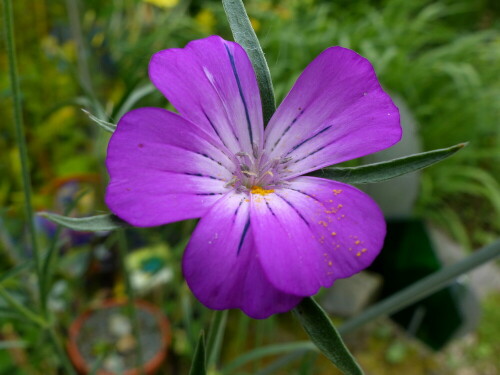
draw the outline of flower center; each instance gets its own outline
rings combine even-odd
[[[276,187],[280,187],[284,183],[283,178],[283,173],[290,158],[270,159],[255,146],[252,154],[244,152],[239,152],[234,155],[235,169],[233,177],[227,186],[231,186],[241,192],[245,191],[254,194],[266,195],[272,193]]]
[[[259,194],[264,196],[270,194],[274,192],[274,189],[265,189],[260,186],[252,186],[250,192],[253,194]]]

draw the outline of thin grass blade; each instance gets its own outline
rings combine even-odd
[[[207,375],[206,368],[206,353],[205,340],[203,331],[202,331],[198,340],[198,341],[193,358],[193,361],[190,370],[189,375]]]

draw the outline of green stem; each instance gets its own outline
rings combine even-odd
[[[21,164],[21,168],[24,198],[24,208],[32,249],[36,272],[39,280],[41,275],[40,262],[40,255],[37,242],[34,221],[32,201],[31,182],[29,168],[29,161],[21,107],[21,97],[15,47],[15,40],[13,24],[13,13],[11,0],[3,0],[5,33],[9,71],[13,103],[13,113],[16,138],[19,150],[19,156]],[[44,300],[45,296],[41,295],[42,290],[39,282],[40,300]]]
[[[209,370],[214,368],[218,361],[222,344],[224,332],[226,326],[228,310],[224,310],[222,311],[214,311],[211,326],[209,332],[207,343],[207,347],[209,352],[207,366]]]
[[[44,319],[22,305],[18,302],[0,285],[0,294],[10,307],[15,310],[21,315],[30,321],[41,327],[45,328],[48,324]]]
[[[72,375],[77,375],[77,374],[69,360],[59,340],[56,332],[53,326],[48,328],[48,333],[53,346],[56,351],[57,356],[58,356],[65,371],[65,374]]]
[[[251,61],[256,74],[258,84],[262,102],[264,125],[268,123],[276,109],[276,105],[270,71],[262,49],[245,9],[242,0],[222,0],[223,6],[235,41],[243,47],[247,53]]]
[[[136,366],[139,370],[140,374],[144,374],[143,363],[143,355],[142,344],[140,338],[140,327],[135,302],[135,295],[126,265],[127,244],[124,231],[119,231],[119,241],[118,245],[119,253],[119,260],[122,271],[127,297],[127,306],[129,317],[131,321],[134,335],[137,339],[137,357]]]
[[[453,281],[459,276],[468,272],[475,268],[500,256],[500,239],[493,243],[478,250],[466,258],[452,265],[446,267],[426,277],[369,308],[359,315],[349,320],[344,324],[339,327],[339,332],[344,335],[354,331],[363,325],[381,316],[392,314],[422,299],[443,288]]]

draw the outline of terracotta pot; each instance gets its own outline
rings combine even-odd
[[[78,317],[71,325],[69,329],[69,337],[67,343],[67,350],[70,358],[77,371],[82,374],[87,374],[91,371],[92,365],[84,356],[79,345],[79,339],[90,317],[109,309],[127,306],[125,301],[107,300],[98,308],[88,310]],[[154,318],[157,331],[160,335],[159,346],[152,356],[150,352],[149,358],[144,358],[144,363],[142,367],[143,373],[149,375],[154,374],[165,360],[170,341],[170,326],[167,319],[160,309],[147,302],[138,300],[134,302],[138,313],[145,312]],[[140,371],[136,368],[129,368],[122,373],[125,375],[140,375]],[[105,370],[99,370],[96,375],[115,375],[115,373]]]

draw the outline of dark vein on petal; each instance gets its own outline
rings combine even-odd
[[[266,205],[269,210],[273,216],[276,216],[268,201],[266,199],[265,201]]]
[[[323,133],[332,127],[332,125],[330,125],[321,130],[312,136],[306,139],[295,146],[285,155],[288,155],[306,143],[310,141]]]
[[[217,136],[225,147],[228,148],[226,144],[220,135],[214,124],[210,118],[204,110],[202,108],[202,111],[206,118],[209,123],[216,134]]]
[[[310,227],[310,225],[308,221],[305,218],[298,210],[294,205],[282,196],[278,194],[275,194],[278,196],[284,201],[295,211],[308,227]]]
[[[216,193],[210,192],[212,193],[197,193],[194,195],[203,196],[210,196],[221,195],[226,194],[222,192],[220,193]]]
[[[294,164],[304,160],[320,151],[324,149],[327,146],[323,146],[310,153],[303,157],[299,159],[294,160],[293,162]]]
[[[229,168],[222,164],[223,163],[204,153],[196,152],[195,152],[197,154],[209,159],[214,162],[221,166],[225,169],[232,174],[234,172],[229,169]]]
[[[234,59],[234,57],[225,43],[224,45],[226,50],[229,57],[229,58],[231,65],[237,84],[240,96],[244,107],[246,119],[247,121],[247,128],[249,135],[250,139],[250,143],[251,147],[254,144],[253,135],[249,113],[246,101],[243,92],[241,85],[240,79],[237,71]]]
[[[214,180],[223,181],[223,182],[226,181],[220,178],[214,177],[216,176],[207,175],[199,173],[184,172],[185,175],[193,176],[198,177],[209,178]]]
[[[242,198],[239,203],[239,204],[234,213],[235,218],[236,217],[241,206],[244,200],[244,198]],[[233,220],[234,222],[234,217]]]
[[[243,229],[242,235],[241,235],[237,251],[237,255],[239,255],[240,252],[245,238],[247,234],[248,230],[250,226],[250,216],[249,214],[247,220]]]
[[[287,187],[288,190],[296,191],[297,192],[315,200],[323,205],[323,202],[314,196],[301,190],[295,188]]]
[[[289,126],[285,129],[279,138],[274,144],[271,150],[271,152],[272,152],[283,138],[285,135],[295,123],[302,114],[304,113],[305,109],[304,109],[300,111],[300,112],[292,121]]]

